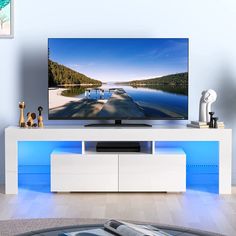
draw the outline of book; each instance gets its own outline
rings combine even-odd
[[[202,126],[191,124],[187,124],[187,127],[192,128],[194,128],[205,129],[210,127],[207,125],[200,125]],[[215,129],[219,128],[217,129],[224,129],[225,128],[224,125],[218,125],[219,126]]]
[[[196,125],[202,126],[207,125],[209,125],[209,121],[207,124],[207,122],[197,121],[191,121],[191,124]],[[218,126],[223,125],[224,125],[224,122],[222,121],[217,121]]]
[[[203,125],[207,125],[207,122],[197,121],[191,121],[191,124],[195,125],[199,125],[199,126]]]
[[[194,128],[204,128],[202,129],[206,128],[210,128],[209,127],[208,125],[197,125],[191,124],[187,124],[187,127]]]

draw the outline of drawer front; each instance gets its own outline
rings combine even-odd
[[[161,157],[161,158],[154,155],[119,155],[119,191],[154,191],[179,192],[186,191],[186,159],[185,155],[179,156],[176,157],[172,155],[172,157],[168,156],[167,158]]]
[[[102,155],[91,154],[89,155],[52,155],[51,158],[51,173],[70,174],[77,174],[78,172],[82,174],[90,174],[96,172],[101,172],[105,171],[106,173],[110,172],[111,173],[113,172],[112,165],[114,169],[114,166],[118,167],[118,155]]]
[[[71,155],[67,156],[53,155],[51,158],[51,191],[67,191],[71,192],[76,191],[118,191],[118,155]]]

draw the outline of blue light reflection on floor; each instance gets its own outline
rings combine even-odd
[[[73,141],[19,141],[18,144],[18,182],[19,186],[23,186],[46,185],[50,185],[50,155],[53,150],[57,148],[63,148],[70,147],[75,148],[82,149],[82,143]]]
[[[219,169],[218,165],[219,161],[219,143],[216,141],[167,141],[159,141],[161,142],[156,142],[155,147],[158,153],[158,148],[163,147],[180,147],[184,150],[186,154],[187,170],[187,189],[194,189],[209,192],[218,193],[219,187],[219,183],[218,179],[219,175]]]

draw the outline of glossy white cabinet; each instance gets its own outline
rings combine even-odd
[[[54,192],[102,192],[107,191],[109,192],[118,191],[118,155],[107,155],[93,154],[86,155],[74,154],[66,153],[68,154],[51,153],[51,191]]]
[[[109,128],[111,127],[103,128],[94,127],[86,128],[82,126],[51,126],[41,129],[37,128],[33,129],[24,129],[16,127],[7,127],[5,130],[5,190],[6,194],[18,194],[18,141],[77,141],[86,142],[109,141],[130,141],[153,142],[152,149],[152,154],[155,155],[155,142],[162,141],[217,141],[219,144],[219,163],[218,161],[219,169],[219,194],[231,194],[232,162],[232,129],[201,129],[187,128],[184,126],[163,126],[157,125],[149,128],[139,127],[133,128],[121,127]],[[82,147],[82,154],[87,154],[84,150],[84,144]],[[114,153],[116,156],[120,154]],[[99,164],[103,165],[103,161]]]
[[[185,153],[181,150],[173,149],[169,154],[167,150],[165,153],[152,155],[136,155],[132,154],[126,155],[119,155],[119,191],[122,192],[186,192],[186,157]]]

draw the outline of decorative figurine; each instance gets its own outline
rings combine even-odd
[[[19,123],[19,127],[25,127],[24,112],[25,107],[25,103],[23,102],[19,102],[20,114]]]
[[[209,112],[210,117],[209,128],[214,128],[214,120],[213,116],[215,112]]]
[[[44,127],[42,114],[43,108],[44,107],[39,106],[38,109],[39,113],[38,120],[38,127],[43,128]]]
[[[206,98],[207,102],[207,108],[206,106],[207,110],[207,113],[206,111],[207,115],[207,122],[210,122],[210,117],[209,112],[211,112],[211,107],[212,103],[214,103],[216,101],[217,97],[217,95],[215,91],[211,89],[207,90],[207,100]]]
[[[214,126],[212,127],[217,128],[218,128],[218,117],[215,117],[213,118],[214,122]]]
[[[27,115],[27,126],[30,127],[35,127],[38,125],[34,123],[35,117],[36,119],[36,115],[37,114],[33,113],[28,112]]]
[[[202,92],[202,95],[200,100],[199,111],[199,121],[204,122],[210,122],[210,117],[209,112],[211,112],[211,107],[212,103],[216,101],[217,95],[215,91],[211,89],[209,89],[207,90]]]
[[[27,114],[27,121],[26,122],[28,127],[31,127],[33,122],[31,117],[31,113],[29,111]]]
[[[37,127],[37,125],[34,121],[36,118],[36,113],[31,113],[31,117],[33,122],[32,127]]]

